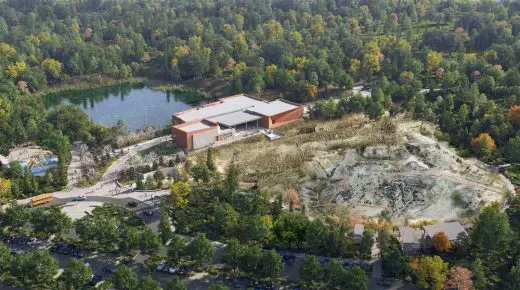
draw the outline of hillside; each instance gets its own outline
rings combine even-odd
[[[464,159],[457,156],[453,149],[442,142],[438,142],[432,134],[436,131],[431,123],[415,121],[402,117],[373,122],[360,115],[356,115],[337,121],[318,122],[303,121],[285,129],[286,136],[281,141],[269,142],[258,136],[236,143],[214,148],[214,156],[218,167],[223,170],[233,157],[237,161],[242,171],[241,181],[247,184],[255,184],[262,190],[277,196],[294,187],[299,193],[301,199],[314,215],[338,206],[348,208],[352,214],[367,216],[389,216],[399,222],[418,219],[449,220],[476,214],[481,207],[494,201],[503,202],[508,192],[507,184],[496,174],[487,169],[484,164],[473,159]],[[206,155],[202,152],[191,157],[195,162],[203,160]]]

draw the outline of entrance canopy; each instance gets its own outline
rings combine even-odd
[[[210,118],[208,120],[215,123],[218,123],[225,126],[229,127],[233,127],[242,124],[262,119],[263,117],[258,115],[252,114],[245,111],[240,111],[232,113],[231,113],[218,116]]]

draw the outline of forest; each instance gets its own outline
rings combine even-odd
[[[315,101],[324,96],[344,97],[340,104],[318,103],[313,115],[320,118],[336,118],[353,111],[365,111],[374,118],[380,118],[387,110],[391,114],[406,111],[415,117],[437,122],[453,144],[466,153],[473,153],[489,161],[502,160],[515,163],[519,159],[520,137],[516,137],[520,116],[517,97],[520,80],[519,63],[520,1],[395,1],[383,0],[342,1],[338,0],[294,1],[210,1],[153,0],[149,1],[104,1],[100,0],[62,1],[8,0],[0,4],[0,135],[4,141],[0,147],[5,152],[13,145],[35,140],[46,120],[41,98],[36,92],[62,84],[71,84],[80,76],[100,75],[106,78],[127,79],[135,76],[156,77],[175,82],[209,79],[223,81],[228,93],[246,92],[261,96],[268,93],[299,102]],[[362,84],[372,89],[372,97],[365,99],[345,96],[345,91],[355,84]]]
[[[96,152],[107,146],[117,147],[116,137],[128,133],[123,121],[110,128],[92,122],[82,110],[73,106],[59,106],[51,110],[45,110],[45,92],[65,86],[72,87],[85,79],[129,81],[136,77],[162,80],[173,85],[189,82],[218,81],[226,94],[246,92],[260,97],[275,96],[302,103],[316,102],[310,114],[315,119],[336,119],[350,113],[363,112],[375,119],[402,113],[438,124],[446,139],[465,156],[474,155],[492,164],[517,163],[520,158],[520,0],[462,0],[191,0],[5,0],[0,2],[0,154],[5,155],[15,146],[31,142],[53,151],[59,157],[60,166],[45,177],[33,177],[18,166],[0,167],[0,199],[21,198],[66,186],[67,165],[70,161],[69,144],[79,140]],[[413,281],[423,289],[443,289],[451,264],[450,277],[467,278],[475,289],[519,289],[520,273],[518,238],[520,231],[520,202],[514,201],[505,213],[497,204],[486,207],[475,221],[470,235],[457,238],[449,248],[438,250],[439,257],[412,258],[402,252],[396,239],[381,231],[378,238],[385,276]],[[175,216],[181,232],[193,234],[197,231],[214,231],[212,238],[237,236],[241,242],[262,244],[268,241],[274,246],[316,253],[348,257],[360,255],[343,234],[318,222],[309,222],[290,213],[278,214],[279,206],[238,199],[235,195],[238,185],[223,182],[220,200],[214,200],[219,193],[195,192]],[[260,225],[266,212],[276,217],[271,228],[246,228]],[[371,91],[370,97],[349,93],[354,86],[363,86]],[[219,216],[231,217],[232,225],[215,223]],[[180,191],[185,187],[180,184],[171,192]],[[365,289],[351,285],[349,289]],[[248,269],[237,263],[236,268]]]

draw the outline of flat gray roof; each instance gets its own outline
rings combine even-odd
[[[246,111],[237,111],[239,112],[235,112],[218,116],[211,118],[207,119],[212,122],[221,124],[226,126],[231,127],[248,122],[255,121],[263,118],[261,116],[249,113]]]
[[[420,241],[422,237],[422,231],[409,227],[405,226],[399,226],[399,232],[401,237],[401,241],[404,243],[420,243]]]
[[[442,223],[433,225],[425,226],[423,227],[427,235],[431,238],[436,234],[440,232],[444,232],[447,236],[450,241],[456,240],[459,233],[466,232],[465,230],[459,222],[451,222],[449,223]]]
[[[364,225],[362,224],[355,224],[354,229],[354,233],[355,235],[359,235],[362,236],[364,232]]]
[[[180,127],[179,129],[186,132],[191,132],[203,129],[211,128],[215,126],[213,126],[205,122],[204,122],[200,121],[202,122],[197,122],[190,125],[184,127]]]
[[[233,112],[242,111],[255,106],[267,104],[265,102],[251,98],[245,95],[239,95],[232,97],[226,98],[214,103],[201,107],[176,114],[175,116],[186,122],[199,119],[206,119],[214,117],[221,115],[228,114]]]
[[[281,100],[275,100],[275,101],[268,103],[264,103],[256,105],[248,110],[254,112],[258,113],[265,116],[272,116],[285,112],[298,108],[298,106],[289,103]]]

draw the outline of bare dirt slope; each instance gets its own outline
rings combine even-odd
[[[388,119],[372,123],[362,116],[353,116],[340,121],[320,122],[303,121],[285,129],[286,136],[281,140],[270,142],[258,137],[213,149],[217,165],[222,172],[231,160],[238,162],[242,172],[241,180],[246,183],[254,183],[262,190],[278,194],[290,188],[296,188],[303,202],[316,214],[330,206],[345,206],[351,213],[366,216],[387,215],[398,221],[427,219],[450,220],[474,214],[480,207],[493,201],[503,202],[508,192],[507,185],[497,174],[487,170],[485,165],[473,160],[466,160],[457,156],[451,148],[433,137],[436,128],[431,124],[400,118]],[[205,153],[200,153],[190,157],[195,162],[203,162]]]

